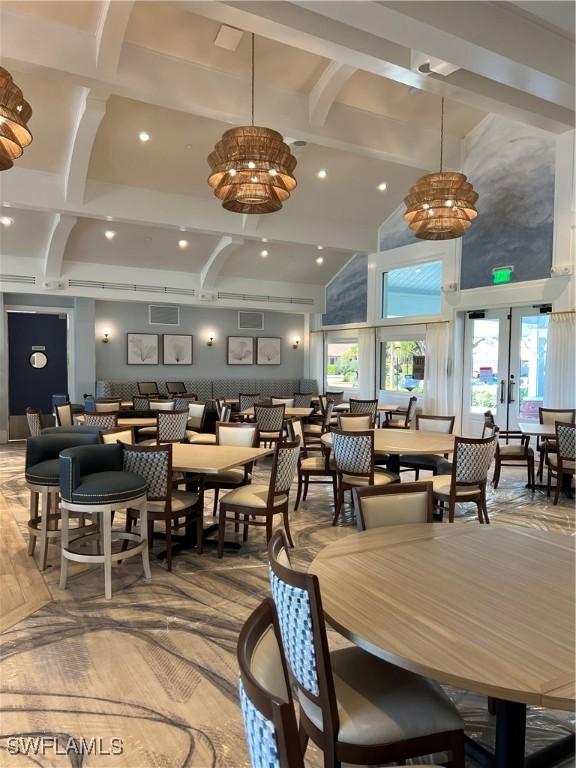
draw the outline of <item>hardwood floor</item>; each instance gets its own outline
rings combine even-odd
[[[236,640],[242,621],[269,589],[263,532],[253,529],[247,545],[217,561],[215,550],[208,549],[202,557],[188,551],[175,557],[171,575],[159,561],[153,561],[151,583],[143,582],[138,558],[122,562],[113,572],[113,601],[104,601],[103,576],[98,568],[71,566],[68,591],[58,590],[59,548],[51,544],[47,570],[42,576],[25,550],[28,498],[23,479],[23,443],[0,448],[0,521],[2,525],[2,633],[0,766],[39,765],[45,766],[104,765],[110,768],[172,768],[222,766],[237,768],[248,764],[236,693]],[[564,500],[555,508],[541,490],[533,496],[524,489],[525,477],[504,470],[498,491],[489,491],[488,507],[493,525],[530,526],[574,534],[574,502]],[[291,517],[297,563],[305,567],[320,548],[330,541],[347,536],[353,530],[349,511],[344,514],[341,525],[333,527],[328,487],[312,486],[308,500]],[[8,752],[6,738],[20,733],[58,736],[58,745],[66,745],[68,739],[101,739],[99,746],[110,751],[122,748],[121,754],[93,756],[75,762],[51,749],[35,762]],[[493,738],[493,719],[487,714],[485,698],[448,688],[465,718],[469,734],[489,745]],[[529,747],[535,749],[571,731],[569,714],[536,708],[529,712]],[[454,525],[478,525],[473,505],[458,515]],[[308,767],[322,764],[313,746],[306,757]],[[269,461],[259,463],[256,474],[266,481]],[[335,646],[346,642],[333,632],[329,639]],[[207,518],[211,520],[211,497],[206,502]]]

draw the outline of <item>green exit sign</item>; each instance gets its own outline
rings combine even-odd
[[[510,283],[512,280],[513,266],[507,266],[505,267],[500,267],[492,269],[493,284],[501,284]]]

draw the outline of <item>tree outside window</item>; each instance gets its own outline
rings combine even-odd
[[[358,344],[355,342],[344,342],[340,343],[328,343],[327,348],[327,368],[326,372],[327,380],[327,384],[329,388],[357,389],[358,385]]]

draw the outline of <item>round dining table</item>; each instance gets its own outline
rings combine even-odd
[[[390,471],[397,474],[400,468],[400,454],[438,454],[442,455],[453,453],[455,435],[445,433],[421,430],[401,429],[382,428],[374,430],[374,454],[387,454],[386,466]],[[332,434],[328,432],[321,436],[322,443],[329,447],[332,443]]]
[[[328,623],[359,647],[395,665],[443,683],[485,695],[495,700],[496,732],[495,753],[467,738],[467,751],[478,765],[515,768],[551,765],[575,751],[573,734],[525,758],[526,705],[573,711],[575,701],[574,592],[574,537],[531,528],[432,523],[383,527],[350,535],[322,549],[309,568],[319,579],[324,612]]]

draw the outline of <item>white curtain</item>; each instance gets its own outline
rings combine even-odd
[[[449,387],[448,379],[449,371],[449,323],[433,323],[426,325],[426,346],[423,413],[433,415],[449,415]]]
[[[324,334],[321,332],[312,332],[310,336],[310,378],[316,381],[318,386],[318,393],[321,394],[325,392],[324,377]]]
[[[366,328],[358,331],[358,397],[361,399],[371,399],[375,397],[375,328]]]
[[[544,407],[563,408],[574,408],[576,404],[576,356],[575,352],[576,340],[576,314],[571,312],[564,312],[550,315],[548,331],[546,355]]]

